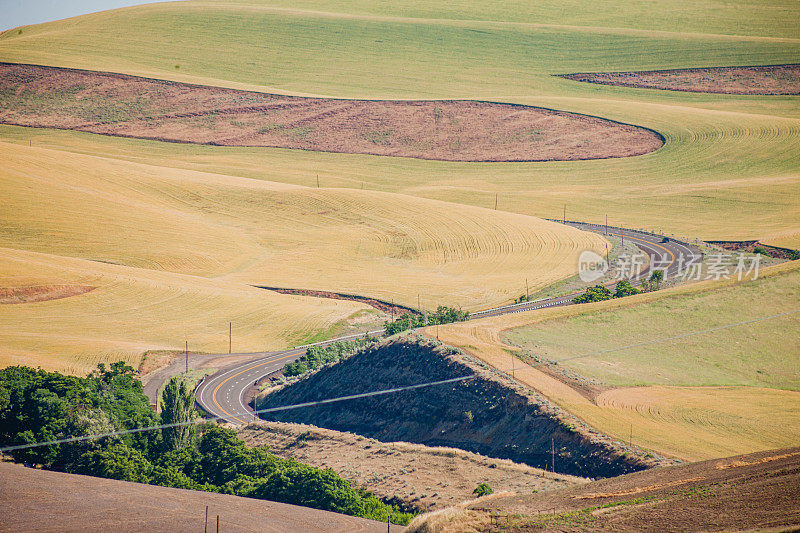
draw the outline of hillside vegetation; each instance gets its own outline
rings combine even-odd
[[[707,282],[582,306],[542,310],[440,327],[439,336],[444,342],[461,347],[503,372],[512,373],[519,381],[540,392],[593,427],[620,440],[680,458],[695,460],[796,445],[800,431],[800,392],[776,388],[796,389],[797,333],[795,315],[658,344],[578,359],[552,368],[528,366],[536,363],[517,348],[504,342],[505,336],[536,340],[530,355],[565,356],[566,350],[573,356],[645,340],[672,336],[796,309],[797,261],[762,271],[763,280],[741,282]],[[757,290],[765,291],[767,296],[752,297]],[[633,384],[654,384],[647,386],[627,387]]]
[[[610,0],[579,8],[554,1],[497,5],[474,1],[437,6],[415,1],[395,6],[385,2],[317,0],[299,7],[287,2],[181,2],[133,7],[9,31],[0,36],[0,60],[95,69],[273,92],[359,98],[466,98],[530,104],[601,116],[654,129],[665,135],[666,146],[653,154],[614,161],[484,164],[397,161],[391,158],[243,148],[220,149],[105,139],[3,128],[3,137],[60,144],[69,149],[147,159],[155,163],[311,186],[318,172],[325,186],[378,189],[491,208],[498,193],[499,209],[548,217],[560,217],[565,203],[572,218],[601,222],[607,213],[615,224],[659,229],[693,237],[725,239],[758,238],[772,244],[800,248],[799,207],[794,199],[800,190],[797,154],[800,149],[800,115],[795,97],[692,94],[594,85],[553,77],[563,73],[791,63],[800,62],[800,13],[795,2],[777,1],[757,3],[708,1],[687,6],[667,2],[634,4]],[[219,49],[227,50],[225,61],[217,61]]]

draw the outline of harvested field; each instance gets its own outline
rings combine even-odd
[[[76,130],[107,135],[224,146],[264,146],[342,153],[353,153],[452,161],[564,161],[626,157],[649,153],[663,146],[663,136],[651,130],[596,117],[525,105],[470,101],[351,100],[287,96],[165,81],[118,74],[29,65],[0,63],[0,121],[7,124]]]
[[[581,73],[560,75],[560,77],[577,81],[625,87],[725,94],[750,95],[800,95],[800,64],[782,65],[677,69],[630,72]]]
[[[308,425],[277,422],[261,422],[247,426],[238,436],[251,446],[267,445],[271,453],[284,458],[294,458],[301,462],[322,468],[331,468],[347,480],[381,497],[399,499],[406,505],[424,511],[438,509],[475,498],[472,492],[479,483],[488,483],[496,492],[507,491],[524,494],[552,490],[586,482],[584,478],[553,473],[503,459],[495,459],[454,448],[432,447],[404,442],[385,443],[350,433],[331,430]]]
[[[489,531],[541,531],[555,528],[559,531],[703,531],[796,530],[800,520],[800,448],[760,452],[745,456],[649,470],[610,479],[606,479],[545,494],[502,496],[474,502],[469,508],[502,515],[514,515],[507,524],[501,519],[502,529],[489,528]]]
[[[36,531],[115,532],[141,531],[170,533],[203,531],[206,507],[209,519],[207,531],[215,531],[216,515],[220,517],[220,532],[260,532],[279,533],[289,531],[301,533],[342,532],[384,532],[388,529],[385,523],[319,510],[276,502],[205,492],[171,488],[27,468],[19,464],[0,463],[0,532]],[[394,525],[390,531],[398,533],[404,528]]]
[[[14,287],[0,287],[0,304],[10,304],[31,303],[59,299],[84,294],[96,288],[95,286],[77,285],[34,285],[36,286]]]

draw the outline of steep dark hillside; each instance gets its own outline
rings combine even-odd
[[[567,420],[554,408],[528,391],[485,369],[453,348],[438,346],[433,342],[405,337],[376,346],[265,397],[258,408],[273,407],[475,374],[475,379],[384,395],[274,413],[264,416],[272,420],[307,423],[336,430],[356,433],[385,441],[406,441],[430,445],[451,446],[499,458],[505,458],[543,468],[551,468],[553,448],[555,452],[555,471],[589,477],[607,477],[640,470],[652,465],[653,461],[619,449],[617,445]]]

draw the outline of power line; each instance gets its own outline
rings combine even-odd
[[[199,418],[194,420],[123,430],[91,435],[71,437],[49,441],[1,447],[0,452],[14,451],[52,445],[65,444],[97,439],[178,427],[192,425],[210,421],[225,421],[224,417],[215,416],[208,418]],[[241,416],[282,411],[327,404],[348,400],[389,394],[404,391],[463,381],[477,377],[474,375],[469,375],[449,379],[362,393],[302,403],[263,409],[254,412],[240,413],[231,416]]]
[[[230,416],[241,416],[290,410],[321,405],[349,400],[389,394],[398,392],[463,381],[477,377],[474,375],[469,375],[449,379],[344,396],[284,406],[275,407],[244,413],[238,413]],[[92,435],[71,437],[43,442],[1,447],[0,452],[6,452],[52,445],[64,444],[144,432],[196,424],[208,421],[225,421],[225,417],[214,416],[207,418],[202,418],[188,421],[116,431]],[[661,343],[699,335],[786,316],[800,312],[800,308],[791,311],[706,329],[666,338],[646,341],[630,345],[597,351],[553,361],[539,363],[528,366],[535,367],[542,366],[608,353],[619,351],[631,348]]]

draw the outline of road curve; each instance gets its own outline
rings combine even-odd
[[[280,369],[287,363],[299,359],[311,345],[323,345],[364,335],[347,336],[267,354],[263,357],[232,365],[205,379],[197,388],[195,394],[198,405],[212,416],[230,423],[240,425],[255,420],[256,416],[244,399],[245,393],[258,380]],[[703,257],[696,246],[657,234],[639,230],[567,221],[566,224],[582,230],[624,238],[633,242],[650,257],[650,263],[631,284],[638,285],[645,279],[653,266],[665,270],[665,278],[677,277],[685,267]],[[476,319],[551,307],[573,304],[573,300],[580,292],[563,296],[503,306],[472,313],[470,319]],[[373,335],[382,334],[383,330],[368,332]],[[614,285],[615,281],[606,284]]]

